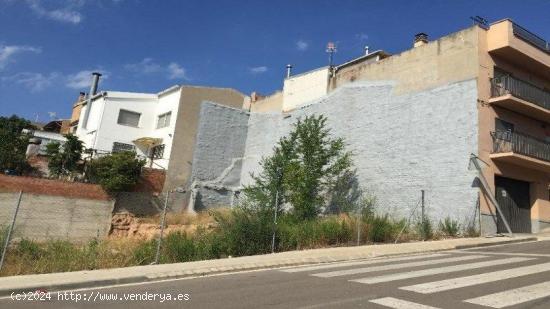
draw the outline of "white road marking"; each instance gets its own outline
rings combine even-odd
[[[423,259],[439,257],[448,256],[448,254],[431,254],[429,255],[417,255],[409,256],[394,258],[382,258],[374,260],[364,260],[352,262],[344,262],[336,263],[324,264],[309,266],[296,267],[285,269],[280,270],[288,273],[303,272],[324,269],[352,266],[363,265],[378,264],[390,262],[402,261],[419,259]]]
[[[488,273],[457,278],[438,281],[403,287],[399,288],[403,290],[413,291],[418,293],[427,294],[444,291],[465,287],[488,283],[503,280],[549,271],[550,271],[550,263],[543,263],[534,265],[502,270]]]
[[[433,260],[425,260],[421,261],[404,263],[396,264],[392,264],[373,267],[369,267],[350,269],[313,274],[311,276],[322,277],[326,278],[331,277],[360,274],[371,272],[382,271],[413,267],[431,265],[447,263],[464,261],[483,258],[486,256],[480,255],[472,255],[470,256],[464,256]]]
[[[501,292],[488,295],[476,298],[465,300],[465,302],[495,308],[502,308],[550,296],[550,281],[537,284]]]
[[[384,298],[376,299],[369,301],[373,303],[374,303],[391,308],[398,309],[438,309],[438,308],[407,301],[391,297],[386,297]]]
[[[358,279],[349,281],[361,283],[370,284],[393,281],[426,276],[455,272],[499,265],[503,265],[531,260],[534,258],[526,258],[516,257],[514,258],[510,258],[497,260],[493,260],[467,264],[456,265],[445,267],[433,268],[401,273]]]
[[[469,254],[481,254],[486,255],[507,256],[519,256],[538,257],[550,257],[550,254],[543,254],[523,253],[515,253],[497,252],[493,252],[473,251],[466,251],[458,250],[452,252],[462,254],[462,253]]]

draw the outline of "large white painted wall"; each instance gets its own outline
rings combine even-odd
[[[475,214],[478,190],[473,185],[476,174],[468,169],[470,153],[477,154],[478,148],[477,85],[474,79],[423,91],[395,96],[391,82],[356,82],[342,87],[317,101],[294,110],[285,116],[279,113],[251,113],[241,176],[241,185],[251,184],[250,172],[260,173],[259,159],[263,156],[270,155],[279,138],[288,134],[296,120],[307,115],[320,114],[326,115],[333,135],[345,138],[349,150],[353,151],[360,184],[377,196],[379,212],[405,217],[420,200],[420,190],[426,190],[426,204],[428,215],[437,222],[448,216],[466,223]]]

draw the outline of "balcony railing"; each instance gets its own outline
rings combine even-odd
[[[522,133],[511,132],[507,131],[490,132],[493,140],[493,153],[510,153],[510,152],[523,155],[542,160],[550,162],[550,143]]]
[[[513,31],[514,35],[532,45],[546,52],[546,53],[550,53],[550,43],[533,33],[517,24],[513,23]]]
[[[510,94],[516,97],[530,102],[546,109],[550,110],[550,92],[544,90],[527,82],[520,80],[509,75],[505,75],[491,79],[491,93],[492,97],[497,97]]]

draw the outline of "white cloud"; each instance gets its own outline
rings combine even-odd
[[[154,63],[152,58],[144,58],[141,62],[133,64],[127,64],[123,67],[128,70],[137,73],[147,74],[152,73],[157,73],[161,71],[162,70],[162,66],[158,63]]]
[[[68,75],[65,79],[65,86],[69,88],[78,89],[84,89],[90,87],[91,81],[91,74],[94,72],[101,72],[102,76],[101,79],[108,79],[110,74],[110,73],[105,71],[99,70],[83,70],[76,73]]]
[[[172,62],[167,67],[169,75],[168,76],[169,79],[183,79],[187,80],[189,78],[187,78],[185,69],[178,64],[179,63]]]
[[[79,11],[82,7],[84,5],[84,1],[80,0],[66,0],[57,2],[57,7],[44,7],[44,1],[40,0],[26,0],[29,7],[38,16],[61,22],[76,24],[78,24],[83,20],[83,16]]]
[[[308,49],[309,45],[309,43],[304,40],[301,39],[296,42],[296,46],[297,50],[302,51],[304,51]]]
[[[6,67],[9,62],[13,62],[13,57],[17,54],[25,52],[39,53],[41,52],[41,48],[29,46],[16,46],[18,45],[4,46],[0,45],[0,70]]]
[[[41,73],[26,72],[22,72],[8,77],[2,77],[2,81],[6,81],[11,82],[22,85],[29,89],[32,92],[37,92],[42,91],[52,86],[57,79],[60,78],[60,73],[55,72],[45,75]]]
[[[253,74],[260,74],[264,73],[268,71],[268,68],[265,66],[256,66],[258,67],[253,67],[249,68],[249,72]]]
[[[186,74],[186,70],[179,64],[175,62],[172,62],[166,65],[160,64],[156,62],[151,58],[144,58],[143,60],[137,63],[131,64],[127,64],[124,66],[126,70],[136,73],[141,74],[165,74],[167,79],[180,79],[189,80]]]

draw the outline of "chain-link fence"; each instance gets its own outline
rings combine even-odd
[[[430,194],[422,190],[409,203],[410,207],[405,216],[395,217],[376,210],[374,201],[352,212],[321,216],[314,220],[299,221],[294,219],[288,209],[276,211],[274,207],[269,211],[248,210],[240,207],[211,209],[195,213],[187,213],[174,205],[181,202],[181,192],[172,191],[155,194],[139,192],[126,192],[114,200],[69,198],[56,195],[34,194],[22,192],[1,192],[0,207],[1,244],[3,249],[0,275],[10,275],[145,265],[157,263],[170,263],[248,255],[335,246],[350,246],[377,243],[392,243],[432,239],[442,232],[430,218]],[[472,209],[472,218],[459,228],[457,222],[448,222],[444,232],[455,236],[478,224],[478,209]]]

